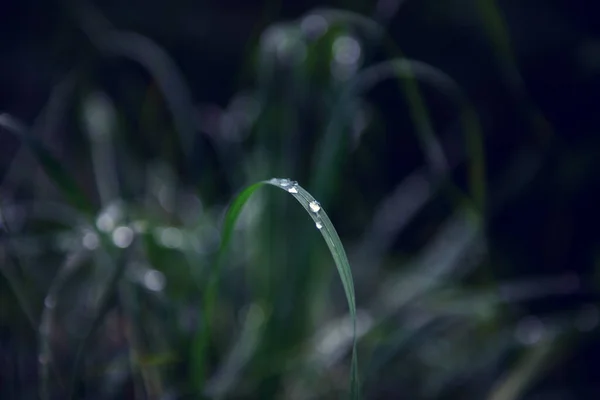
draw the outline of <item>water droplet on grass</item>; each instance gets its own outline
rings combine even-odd
[[[309,207],[312,212],[317,213],[321,210],[321,208],[320,204],[316,201],[312,201],[309,203]]]
[[[323,226],[321,222],[316,222],[315,224],[316,228],[320,230],[320,228],[321,230]]]
[[[122,248],[127,248],[132,242],[134,237],[134,233],[132,229],[126,226],[120,226],[114,230],[112,236],[113,242],[117,247]]]
[[[88,232],[84,234],[82,241],[83,246],[88,249],[92,250],[96,249],[99,245],[99,239],[97,234],[93,232]]]
[[[296,187],[294,186],[290,187],[289,189],[287,189],[289,193],[295,194],[299,192],[298,191]]]
[[[117,200],[112,203],[102,211],[99,215],[96,220],[96,225],[99,230],[103,232],[110,232],[116,227],[119,222],[123,217],[124,213],[123,206],[122,202]]]
[[[166,283],[166,279],[163,273],[157,270],[150,270],[145,273],[143,279],[144,284],[149,290],[157,292],[162,291],[164,288]]]
[[[110,215],[106,214],[101,214],[98,218],[96,222],[96,225],[98,229],[104,232],[108,232],[112,230],[113,229],[115,224],[114,220]]]

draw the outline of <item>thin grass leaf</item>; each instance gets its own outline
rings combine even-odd
[[[85,213],[91,215],[95,212],[91,202],[80,187],[59,161],[54,157],[41,141],[31,135],[27,128],[8,114],[0,114],[0,126],[13,135],[31,150],[36,159],[46,174],[72,206]]]
[[[544,369],[548,368],[556,351],[556,342],[551,340],[535,346],[526,352],[514,367],[514,368],[508,371],[505,376],[500,379],[489,393],[488,400],[515,400],[521,398],[525,390],[528,389],[539,376]]]
[[[29,130],[30,135],[37,138],[41,141],[47,140],[52,141],[52,134],[58,130],[61,122],[64,118],[69,104],[69,100],[72,96],[76,86],[78,75],[77,69],[73,69],[56,85],[53,88],[46,103],[33,122]],[[16,182],[29,179],[32,175],[30,162],[27,156],[27,148],[21,147],[17,151],[6,171],[3,179],[8,182]]]
[[[101,325],[105,317],[111,309],[111,301],[118,293],[118,286],[125,271],[128,258],[131,250],[131,246],[122,252],[118,253],[114,256],[107,251],[97,253],[103,257],[104,267],[112,267],[112,270],[104,290],[97,302],[96,312],[90,323],[85,329],[82,341],[79,345],[76,353],[70,385],[70,394],[68,398],[74,400],[76,397],[79,380],[83,372],[82,364],[87,350],[91,344],[95,332]],[[62,285],[55,289],[59,291]],[[59,272],[58,278],[63,275]]]
[[[183,75],[175,63],[163,48],[149,38],[138,33],[117,30],[100,11],[89,2],[73,2],[73,10],[80,27],[95,47],[108,56],[124,57],[138,63],[151,74],[164,97],[167,106],[173,117],[173,123],[179,136],[182,151],[188,163],[191,162],[192,153],[195,147],[195,135],[194,123],[192,119],[193,111],[192,97]]]
[[[16,269],[22,269],[17,255],[12,250],[6,241],[10,235],[7,223],[4,217],[3,209],[0,201],[0,244],[6,244],[5,249],[0,247],[4,254],[0,253],[0,255],[6,256],[7,261],[3,260],[0,264],[0,275],[4,276],[18,303],[31,326],[35,329],[37,324],[33,308],[26,294],[26,292],[19,278],[16,274]]]
[[[65,261],[56,275],[44,300],[44,304],[39,324],[38,332],[39,360],[38,370],[41,383],[39,393],[41,400],[50,399],[50,382],[49,367],[55,368],[55,362],[51,347],[50,336],[53,322],[55,318],[55,314],[58,297],[66,282],[73,274],[89,260],[89,251],[79,251],[66,257]],[[57,372],[57,377],[61,386],[64,384]]]
[[[265,185],[269,185],[277,187],[292,195],[303,207],[315,222],[316,229],[320,231],[332,255],[342,282],[349,308],[353,329],[353,337],[350,386],[350,395],[352,399],[359,399],[359,386],[356,347],[356,311],[354,285],[350,266],[344,248],[338,235],[328,216],[313,196],[295,182],[287,179],[274,179],[256,183],[243,190],[234,200],[226,213],[223,227],[221,244],[209,278],[204,297],[204,311],[203,318],[205,323],[194,343],[192,373],[192,378],[196,383],[196,388],[201,392],[204,387],[206,351],[210,337],[209,328],[213,318],[218,292],[219,274],[230,244],[234,229],[245,204],[256,190]]]
[[[18,303],[28,320],[34,330],[37,330],[37,320],[32,307],[25,290],[14,270],[13,266],[17,269],[23,269],[18,255],[13,250],[7,242],[5,252],[9,262],[0,264],[0,275],[4,276]],[[0,240],[4,240],[4,236],[10,236],[10,232],[4,216],[2,208],[0,206]],[[45,377],[49,377],[48,368],[51,358],[39,358],[40,361],[47,360],[47,362],[40,362],[43,364]],[[55,365],[52,363],[52,371],[60,386],[62,386],[60,375]]]
[[[465,132],[465,145],[469,159],[469,185],[473,204],[479,211],[483,211],[485,203],[485,161],[483,149],[483,136],[479,120],[473,106],[457,84],[445,73],[425,63],[401,57],[368,67],[360,72],[347,86],[334,110],[318,149],[314,170],[319,172],[314,176],[311,188],[328,198],[332,190],[330,182],[334,181],[336,170],[332,167],[342,138],[347,111],[352,99],[365,93],[379,83],[387,79],[395,78],[400,81],[402,90],[408,102],[410,115],[416,128],[416,134],[430,169],[436,177],[445,176],[450,169],[441,144],[434,131],[428,110],[419,87],[419,82],[425,82],[440,91],[459,107],[459,118]]]
[[[465,132],[465,146],[469,160],[469,183],[472,199],[478,210],[482,211],[485,203],[485,161],[483,149],[483,134],[478,116],[473,106],[458,84],[449,76],[442,71],[423,62],[400,57],[386,61],[365,69],[356,80],[356,91],[365,92],[383,80],[390,78],[396,78],[405,83],[403,89],[411,107],[411,115],[417,126],[419,138],[430,166],[434,171],[444,174],[448,172],[448,161],[443,153],[441,143],[434,134],[433,129],[428,128],[432,124],[424,122],[428,119],[428,112],[417,83],[421,82],[429,85],[437,90],[458,106],[460,122]]]

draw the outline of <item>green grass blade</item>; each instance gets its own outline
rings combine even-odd
[[[351,366],[351,398],[355,399],[359,398],[359,387],[356,350],[356,311],[354,285],[350,266],[344,248],[338,235],[328,216],[313,196],[295,182],[287,179],[274,179],[256,183],[244,189],[233,201],[226,214],[222,234],[222,239],[215,263],[209,277],[208,285],[204,297],[204,325],[194,343],[194,362],[192,366],[192,378],[198,390],[202,391],[205,379],[205,367],[206,351],[210,337],[209,327],[212,321],[218,294],[219,273],[228,250],[235,226],[245,204],[256,190],[265,185],[269,185],[277,187],[292,195],[304,208],[314,221],[317,230],[320,231],[330,251],[336,265],[345,293],[353,326],[353,348]]]

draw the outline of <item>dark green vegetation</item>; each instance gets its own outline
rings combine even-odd
[[[232,10],[183,1],[169,6],[157,1],[141,5],[106,2],[100,9],[87,2],[67,2],[49,14],[47,25],[35,19],[22,28],[14,21],[15,41],[2,47],[6,61],[1,83],[8,88],[11,74],[21,77],[19,56],[46,54],[53,62],[36,64],[36,74],[51,88],[36,105],[18,103],[26,88],[3,91],[0,106],[0,399],[180,399],[213,398],[288,399],[332,398],[481,399],[592,398],[599,394],[593,357],[598,355],[597,269],[599,265],[597,154],[600,150],[594,93],[600,93],[598,43],[581,10],[570,13],[560,3],[512,5],[493,1],[355,1],[336,9],[269,3],[256,8],[240,3]]]

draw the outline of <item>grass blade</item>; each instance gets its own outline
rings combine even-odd
[[[356,311],[354,287],[351,270],[344,248],[338,235],[328,216],[313,196],[295,182],[287,179],[274,179],[258,182],[244,189],[233,201],[226,214],[222,234],[222,239],[215,263],[212,269],[204,296],[204,313],[203,318],[205,323],[194,342],[192,376],[198,390],[202,391],[205,379],[205,367],[206,351],[210,337],[209,327],[212,321],[218,294],[219,273],[228,250],[236,223],[245,204],[256,190],[265,185],[275,186],[291,194],[303,207],[315,222],[316,229],[320,231],[330,251],[336,265],[346,296],[353,327],[353,345],[351,367],[351,385],[350,392],[352,400],[359,398],[359,391],[356,346]]]

